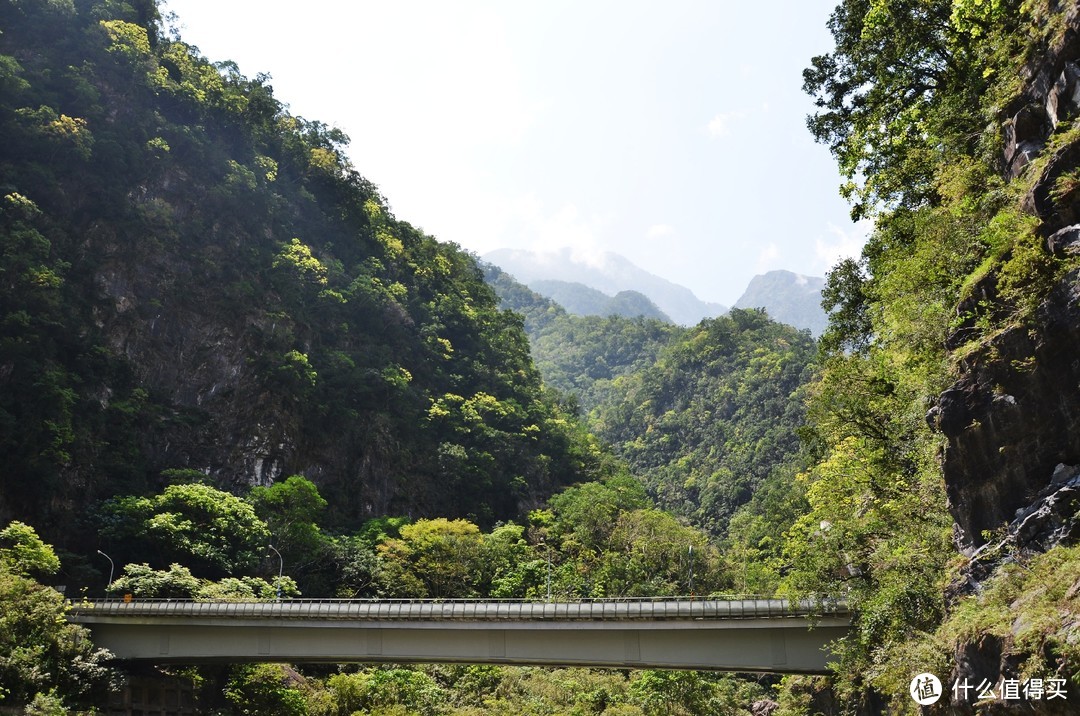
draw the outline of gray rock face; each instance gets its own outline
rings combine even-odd
[[[1076,513],[1080,504],[1080,467],[1057,465],[1050,485],[1042,490],[1034,503],[1019,510],[1008,531],[1019,543],[1043,552],[1060,543],[1074,540],[1080,533],[1080,516]]]
[[[1058,230],[1048,237],[1046,242],[1047,248],[1050,252],[1058,256],[1075,255],[1080,254],[1080,224],[1075,224]]]
[[[959,549],[969,556],[982,552],[989,534],[1006,526],[1016,549],[1044,550],[1074,535],[1074,529],[1052,516],[1076,502],[1070,491],[1051,498],[1061,488],[1057,466],[1080,464],[1080,271],[1074,269],[1044,298],[1029,325],[1013,326],[991,336],[958,363],[959,379],[938,397],[926,420],[948,439],[941,461]],[[1080,6],[1072,4],[1063,10],[1068,28],[1059,43],[1031,61],[1024,71],[1025,90],[1003,114],[1005,177],[1014,180],[1044,147],[1057,126],[1080,115]],[[1043,164],[1021,206],[1038,218],[1048,253],[1065,257],[1080,252],[1080,191],[1063,182],[1080,168],[1080,142],[1059,145]],[[997,277],[992,273],[980,280],[958,312],[968,317],[946,341],[951,350],[978,338],[977,319],[982,316],[999,325],[1009,310],[998,295]]]
[[[1063,9],[1067,26],[1073,29],[1065,33],[1059,44],[1034,57],[1024,69],[1025,91],[1006,110],[1005,115],[1008,119],[1003,126],[1003,147],[1004,175],[1009,180],[1015,179],[1044,148],[1050,135],[1060,123],[1073,119],[1080,113],[1080,37],[1075,30],[1080,24],[1080,6],[1068,2]]]
[[[753,277],[744,294],[735,303],[734,308],[764,308],[770,317],[779,322],[809,331],[815,336],[820,336],[827,326],[828,318],[821,305],[824,279],[818,277],[804,276],[789,271],[777,270]]]
[[[1063,176],[1080,166],[1080,144],[1071,143],[1055,151],[1046,164],[1041,174],[1024,199],[1022,205],[1024,210],[1038,217],[1042,222],[1040,230],[1044,236],[1050,235],[1067,225],[1080,221],[1080,207],[1076,201],[1080,198],[1074,190],[1061,196],[1058,182]]]
[[[1073,272],[1039,309],[1036,329],[1016,327],[995,335],[962,362],[960,379],[940,396],[927,419],[948,438],[941,460],[952,513],[956,522],[958,546],[968,555],[985,543],[984,534],[1012,521],[1018,510],[1027,509],[1046,486],[1058,463],[1080,464],[1080,360],[1075,351],[1080,342],[1080,272]]]
[[[1061,122],[1075,117],[1080,110],[1080,68],[1075,61],[1067,61],[1064,68],[1048,94],[1045,107],[1047,116],[1055,128]]]
[[[1054,123],[1043,106],[1036,104],[1024,106],[1004,127],[1005,149],[1005,156],[1008,174],[1012,177],[1018,176],[1022,171],[1045,147],[1046,141],[1053,129]]]

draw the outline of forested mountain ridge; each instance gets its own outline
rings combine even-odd
[[[344,157],[341,132],[288,114],[263,77],[250,79],[164,34],[153,2],[0,1],[0,525],[19,517],[82,555],[53,554],[28,525],[13,520],[0,535],[0,655],[2,696],[43,713],[107,679],[85,635],[63,623],[63,599],[33,579],[106,587],[97,546],[123,560],[114,585],[143,597],[272,598],[277,590],[308,595],[544,598],[629,595],[681,592],[692,568],[701,590],[843,597],[855,611],[851,634],[836,647],[836,674],[827,680],[743,681],[702,674],[567,674],[511,669],[342,669],[306,674],[279,665],[241,666],[217,674],[215,708],[240,713],[582,714],[656,716],[674,713],[922,713],[908,692],[913,675],[932,671],[946,687],[931,713],[1072,713],[1079,699],[1080,549],[1077,545],[1080,379],[1075,354],[1080,335],[1080,6],[1044,0],[842,0],[829,23],[837,47],[812,61],[804,82],[819,107],[808,126],[838,159],[856,215],[875,218],[875,229],[860,257],[832,270],[823,294],[833,314],[815,358],[810,338],[745,310],[686,329],[640,319],[569,319],[557,305],[536,301],[523,311],[541,369],[582,402],[543,390],[518,315],[500,310],[472,257],[399,221]],[[715,532],[711,536],[658,509],[642,482],[625,474],[572,417],[580,410],[632,462],[655,497]],[[986,681],[999,695],[991,699],[950,687]],[[1006,700],[1004,683],[1044,690]],[[286,559],[267,559],[270,536]]]
[[[787,483],[801,463],[798,429],[804,423],[807,386],[815,379],[816,345],[808,333],[774,322],[760,311],[738,309],[688,328],[645,318],[579,316],[566,313],[559,305],[527,288],[493,265],[487,265],[484,273],[504,303],[523,314],[534,358],[546,384],[575,398],[590,429],[626,461],[660,506],[686,517],[718,538],[725,536],[729,519],[771,475]]]
[[[344,522],[389,513],[469,515],[485,523],[515,515],[557,486],[594,475],[597,459],[585,436],[542,391],[518,316],[500,310],[472,257],[395,219],[376,190],[347,162],[342,132],[289,114],[264,77],[245,78],[230,63],[211,64],[184,42],[164,35],[155,3],[85,2],[0,2],[0,252],[0,451],[4,463],[0,494],[0,516],[58,525],[93,498],[154,488],[162,468],[190,468],[209,474],[217,484],[243,489],[294,473],[305,473],[330,496],[333,513]]]
[[[65,624],[63,597],[40,582],[68,586],[70,595],[249,600],[296,596],[565,598],[675,594],[691,588],[722,593],[747,584],[708,533],[659,508],[640,481],[585,431],[574,400],[542,386],[518,313],[501,310],[473,257],[394,218],[382,196],[347,161],[341,132],[289,114],[264,77],[246,78],[230,62],[212,64],[174,35],[165,35],[155,2],[0,0],[0,482],[0,690],[3,707],[58,714],[73,704],[100,707],[115,673],[82,629]],[[554,709],[659,716],[676,703],[697,713],[719,713],[766,697],[769,685],[706,674],[556,674],[518,669],[319,669],[240,665],[193,672],[208,712],[281,713],[411,712],[453,714],[550,712]],[[748,345],[731,334],[775,326],[757,312],[740,313],[686,333],[698,359]],[[607,346],[611,366],[643,366],[668,349],[668,323],[628,320],[633,340]],[[562,312],[549,304],[525,312],[528,325],[555,325]]]

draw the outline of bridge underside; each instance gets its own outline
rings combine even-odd
[[[847,618],[825,617],[811,627],[807,619],[791,618],[677,622],[520,622],[337,622],[273,619],[217,619],[205,622],[162,618],[116,619],[97,617],[89,625],[96,645],[109,649],[117,659],[165,663],[312,662],[469,663],[628,668],[654,668],[819,674],[828,672],[826,644],[844,635],[849,629]]]

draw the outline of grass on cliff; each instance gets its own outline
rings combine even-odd
[[[998,570],[986,584],[982,593],[968,597],[957,606],[939,632],[946,642],[956,646],[979,640],[987,634],[1002,639],[1004,657],[1019,664],[1020,675],[1024,677],[1040,677],[1055,673],[1063,663],[1068,670],[1066,676],[1075,682],[1080,676],[1080,546],[1058,546],[1043,554],[1028,558],[1022,557]]]

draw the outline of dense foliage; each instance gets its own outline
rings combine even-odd
[[[560,390],[579,406],[591,431],[607,442],[643,481],[660,506],[688,518],[717,536],[724,536],[729,519],[771,474],[776,491],[791,493],[791,502],[799,503],[793,474],[800,463],[798,430],[804,419],[805,387],[813,376],[817,349],[808,334],[771,322],[761,311],[733,309],[730,314],[687,328],[644,318],[573,316],[490,265],[485,272],[504,303],[525,315],[533,355],[547,385]],[[765,503],[759,499],[752,509],[759,510]]]
[[[198,483],[175,483],[152,497],[117,497],[98,510],[108,551],[123,567],[110,592],[142,598],[253,599],[325,595],[319,590],[329,583],[348,596],[559,598],[730,591],[736,576],[706,534],[655,508],[639,481],[625,475],[569,488],[552,497],[548,509],[533,511],[525,524],[503,523],[486,532],[468,520],[379,518],[351,535],[332,535],[319,522],[325,503],[312,483],[296,475],[271,487],[255,487],[243,499]],[[222,699],[236,713],[351,713],[362,707],[373,713],[490,714],[518,712],[542,714],[569,708],[580,714],[708,714],[723,710],[747,714],[752,701],[767,698],[773,686],[712,675],[644,671],[625,674],[498,667],[355,668],[350,667],[298,669],[274,664],[209,670],[199,677],[201,698],[209,704]],[[25,672],[11,674],[12,703],[26,703],[36,694],[73,703],[107,675],[97,664],[102,655],[62,653],[72,661],[57,676],[48,651],[25,653],[21,647],[0,643],[0,658],[23,659]],[[56,568],[56,557],[28,526],[15,522],[0,534],[0,566],[44,573]],[[6,609],[7,618],[24,620],[49,609],[58,638],[76,629],[56,618],[64,609],[60,595],[24,576],[18,584],[37,595],[34,607],[12,595]],[[280,551],[252,556],[246,540],[222,538],[245,531],[271,536]],[[74,642],[83,652],[91,648],[88,640]],[[189,532],[187,524],[205,528]]]
[[[229,62],[213,64],[164,28],[150,0],[0,0],[0,336],[0,517],[26,519],[67,550],[58,555],[21,521],[0,532],[0,696],[44,713],[85,697],[108,677],[82,633],[64,623],[62,597],[36,580],[105,584],[98,546],[120,565],[111,593],[207,599],[269,599],[281,596],[586,597],[732,591],[845,596],[857,611],[851,635],[837,646],[835,693],[849,712],[860,704],[902,712],[911,674],[945,667],[947,649],[983,635],[1014,640],[1031,670],[1047,655],[1074,656],[1055,616],[1072,607],[1075,549],[1062,548],[995,575],[981,596],[951,606],[943,589],[956,572],[939,458],[942,442],[926,412],[976,346],[1008,327],[1029,327],[1038,302],[1078,259],[1047,254],[1023,203],[1042,164],[1006,182],[1000,160],[1002,116],[1015,112],[1025,64],[1063,36],[1062,8],[1043,0],[842,0],[829,23],[837,47],[812,62],[803,79],[819,105],[809,128],[837,157],[855,213],[877,222],[861,258],[837,265],[823,294],[833,314],[819,355],[810,336],[741,310],[688,329],[649,319],[575,317],[487,268],[504,310],[472,257],[401,222],[344,156],[347,138],[336,128],[290,115],[264,76],[246,78]],[[280,665],[245,665],[199,678],[233,713],[642,714],[748,712],[753,701],[776,696],[781,714],[808,710],[822,684],[789,679],[787,689],[714,675],[641,672],[625,674],[490,667],[296,669]],[[1077,130],[1063,121],[1049,138],[1050,152],[1077,141]],[[1053,184],[1054,197],[1075,200],[1076,172]],[[1005,605],[1023,612],[1021,628],[999,617]]]
[[[94,697],[99,699],[109,685],[111,675],[104,665],[109,653],[95,649],[85,628],[67,623],[64,619],[67,607],[62,594],[36,581],[58,571],[59,562],[52,548],[40,540],[32,527],[20,522],[13,522],[0,532],[0,707],[17,706],[31,703],[48,704],[63,711],[63,704]]]
[[[966,607],[955,617],[945,595],[957,567],[940,460],[943,439],[927,410],[965,367],[965,356],[1009,326],[1034,330],[1034,309],[1075,259],[1050,256],[1035,231],[1036,219],[1026,215],[1022,199],[1039,175],[1039,164],[1009,182],[1001,157],[1010,115],[1022,107],[1021,79],[1032,75],[1025,66],[1061,39],[1065,9],[1049,2],[911,1],[844,0],[829,21],[837,49],[814,60],[804,79],[820,110],[808,120],[816,137],[830,146],[849,182],[844,188],[858,215],[875,217],[876,226],[859,259],[842,262],[830,273],[824,298],[834,313],[823,343],[823,374],[812,390],[806,436],[815,456],[814,466],[800,477],[809,510],[795,520],[784,538],[785,588],[795,593],[844,593],[858,612],[852,634],[838,646],[837,690],[848,711],[859,705],[901,713],[917,709],[906,693],[912,675],[924,671],[949,674],[951,652],[1001,632],[1001,622],[973,630],[972,612],[985,622],[996,619]],[[1012,584],[1009,600],[1023,593],[1012,571],[981,601],[1006,609],[1047,600],[1027,595],[1006,607],[1002,584]],[[1075,140],[1075,130],[1064,121],[1050,139],[1050,151]],[[795,688],[783,713],[800,713]]]
[[[240,487],[304,470],[330,497],[329,516],[344,524],[391,511],[469,516],[486,525],[515,515],[559,485],[599,475],[599,453],[569,415],[542,391],[518,316],[501,310],[472,257],[395,219],[374,187],[360,176],[345,156],[347,136],[324,124],[293,116],[274,95],[268,77],[245,78],[231,62],[212,64],[193,47],[165,33],[154,2],[0,2],[0,328],[0,515],[41,518],[39,524],[63,524],[78,505],[99,496],[156,489],[163,468],[192,468],[209,473],[217,485]]]
[[[599,436],[611,442],[636,474],[640,475],[661,505],[683,515],[716,534],[722,534],[735,509],[748,501],[755,490],[772,472],[797,463],[799,447],[797,431],[804,418],[804,387],[814,373],[815,344],[808,334],[771,321],[761,311],[733,309],[727,316],[708,320],[680,334],[659,352],[654,365],[611,381],[609,401],[590,413],[590,424]]]
[[[63,621],[61,596],[19,571],[34,562],[47,566],[40,579],[100,589],[137,598],[268,599],[283,596],[477,596],[531,597],[674,593],[688,590],[691,570],[699,592],[730,588],[731,578],[709,537],[658,508],[576,419],[575,401],[542,389],[519,316],[501,309],[472,257],[399,221],[345,157],[346,136],[327,125],[293,116],[274,95],[268,77],[245,78],[231,62],[213,64],[164,28],[155,2],[0,2],[0,400],[0,514],[32,520],[64,548],[60,576],[54,554],[19,522],[1,534],[8,635],[21,635],[20,620],[50,619],[41,648],[25,638],[0,649],[16,670],[3,679],[11,703],[53,713],[101,682],[100,656]],[[421,670],[381,670],[312,677],[304,699],[292,692],[309,678],[285,667],[258,666],[204,679],[237,712],[305,712],[338,697],[344,713],[401,702],[422,710],[477,709],[484,689],[505,681],[497,708],[520,710],[556,677],[526,670],[494,670],[447,701],[447,678]],[[706,712],[745,688],[720,678],[647,674],[609,679],[581,672],[582,688],[611,689],[590,698],[590,712]],[[579,484],[541,509],[542,499],[569,482]]]

